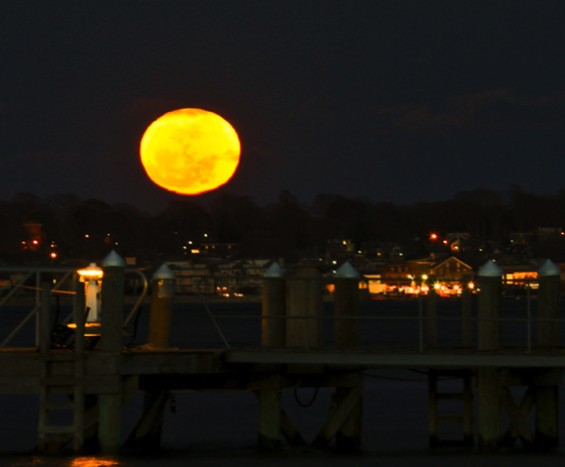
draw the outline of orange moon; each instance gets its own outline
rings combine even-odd
[[[157,185],[167,190],[184,195],[196,195],[213,190],[227,183],[234,174],[239,164],[241,149],[239,138],[234,128],[225,119],[210,111],[192,108],[185,108],[168,112],[151,123],[144,133],[140,145],[141,162],[149,178]]]

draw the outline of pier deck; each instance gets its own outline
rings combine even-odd
[[[481,368],[534,369],[553,369],[560,370],[565,368],[565,348],[528,352],[509,349],[485,352],[468,349],[444,349],[423,353],[407,350],[319,350],[246,348],[234,350],[212,349],[189,350],[185,349],[127,350],[118,355],[100,351],[92,351],[84,354],[86,392],[94,395],[115,392],[115,377],[138,377],[148,379],[152,377],[206,375],[214,377],[214,387],[223,376],[233,389],[233,374],[244,375],[249,379],[270,374],[293,373],[293,367],[299,366],[302,373],[308,369],[314,374],[326,371],[361,371],[371,369],[464,369],[477,370]],[[41,370],[44,356],[34,348],[2,349],[0,353],[0,394],[37,393],[42,385]],[[72,354],[73,350],[56,350],[49,353],[58,373],[64,374],[71,363],[64,357]],[[241,377],[241,389],[246,389],[245,378]],[[199,384],[201,389],[206,389],[203,379]]]

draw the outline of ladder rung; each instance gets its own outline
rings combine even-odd
[[[436,393],[436,399],[449,400],[463,400],[466,396],[462,393]]]
[[[73,410],[76,408],[76,404],[74,400],[69,400],[67,401],[46,401],[43,405],[43,407],[47,410]]]
[[[45,434],[74,434],[75,432],[75,427],[72,425],[46,425],[48,426],[43,426],[39,431]]]
[[[49,376],[42,379],[42,384],[49,387],[52,386],[60,387],[65,386],[69,386],[73,387],[82,383],[82,379],[78,378],[73,375],[60,375],[56,376]]]
[[[449,424],[463,424],[465,420],[463,416],[437,416],[437,421],[442,423]]]
[[[42,356],[44,362],[48,363],[51,362],[71,362],[76,360],[78,355],[73,351],[62,351],[60,352],[53,352],[46,354]]]
[[[436,439],[430,440],[431,447],[471,447],[473,444],[473,440],[472,436],[467,438],[459,439],[441,439],[443,440]]]

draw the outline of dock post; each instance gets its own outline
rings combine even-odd
[[[116,387],[110,393],[99,395],[99,424],[98,437],[101,450],[106,453],[116,453],[120,450],[121,436],[121,382],[119,374],[119,359],[123,344],[124,298],[124,283],[125,261],[113,250],[102,262],[104,276],[102,281],[101,300],[102,311],[101,315],[101,336],[99,346],[100,351],[107,353],[109,363],[114,367]]]
[[[286,334],[286,345],[291,347],[314,348],[319,348],[322,343],[322,289],[321,273],[315,265],[310,263],[302,263],[287,277],[287,311]]]
[[[538,310],[537,339],[538,347],[543,348],[556,348],[559,344],[559,321],[560,281],[560,270],[552,261],[547,260],[538,271],[539,286],[538,297]]]
[[[437,293],[434,285],[433,284],[428,293],[426,304],[427,318],[428,340],[428,345],[430,348],[434,348],[438,346],[437,329]],[[432,284],[436,281],[433,279]]]
[[[261,345],[267,347],[284,347],[286,339],[286,295],[285,270],[275,261],[266,271],[263,280],[262,311]]]
[[[472,330],[471,326],[472,314],[472,294],[471,283],[469,277],[464,277],[463,281],[462,290],[461,300],[462,304],[462,347],[472,347]]]
[[[175,284],[176,277],[174,272],[164,263],[154,273],[152,279],[152,288],[150,310],[149,339],[148,345],[153,348],[165,349],[169,347],[172,316],[172,310],[174,302]],[[164,409],[169,397],[168,392],[162,389],[144,390],[143,410],[140,419],[126,441],[126,446],[148,452],[159,451],[164,421]]]
[[[262,309],[261,342],[262,347],[284,347],[286,340],[286,293],[285,270],[275,261],[267,270],[263,279]],[[260,449],[275,449],[281,447],[282,417],[281,386],[280,375],[274,375],[266,381],[258,392],[259,404],[259,411],[258,444]]]
[[[500,316],[502,301],[502,271],[493,261],[488,261],[478,271],[479,292],[478,313],[478,351],[485,351],[499,350],[500,346]],[[491,451],[497,449],[501,440],[502,430],[502,419],[500,397],[501,385],[499,368],[478,368],[478,424],[479,448],[484,451]]]
[[[49,351],[50,345],[50,333],[51,329],[50,320],[51,320],[50,313],[50,300],[51,288],[49,282],[41,282],[40,287],[40,298],[41,302],[39,322],[40,323],[39,330],[39,348],[41,353],[45,354]]]
[[[268,450],[269,449],[276,449],[281,447],[282,419],[281,386],[280,375],[275,374],[266,380],[259,391],[259,410],[258,445],[260,449]]]
[[[538,271],[539,286],[538,297],[538,336],[537,343],[539,348],[549,349],[559,347],[559,324],[560,292],[560,270],[552,261],[547,260]],[[536,387],[535,437],[535,445],[537,449],[546,450],[556,448],[559,443],[559,387],[555,385],[544,384]]]
[[[348,348],[355,347],[358,341],[357,322],[357,316],[359,312],[359,283],[360,273],[347,261],[336,271],[335,278],[334,305],[334,328],[335,344],[340,348]]]
[[[149,345],[158,348],[165,348],[169,347],[170,334],[175,287],[175,274],[166,264],[162,264],[155,272],[153,276],[150,311],[149,338]]]
[[[335,278],[334,305],[334,327],[335,343],[340,349],[354,348],[358,343],[357,315],[359,314],[359,285],[360,273],[347,261],[336,271]],[[356,395],[351,410],[336,433],[335,440],[337,449],[344,451],[349,451],[357,449],[361,446],[362,436],[363,400],[363,377],[361,373],[347,374],[347,387],[336,387],[335,400],[336,405],[341,405],[351,393]]]

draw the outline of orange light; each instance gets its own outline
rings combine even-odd
[[[70,467],[106,467],[117,466],[120,464],[117,460],[110,458],[106,458],[106,459],[98,457],[76,457],[72,459]]]
[[[97,280],[103,278],[103,270],[94,263],[89,263],[91,264],[87,267],[76,271],[81,278],[89,280]]]

